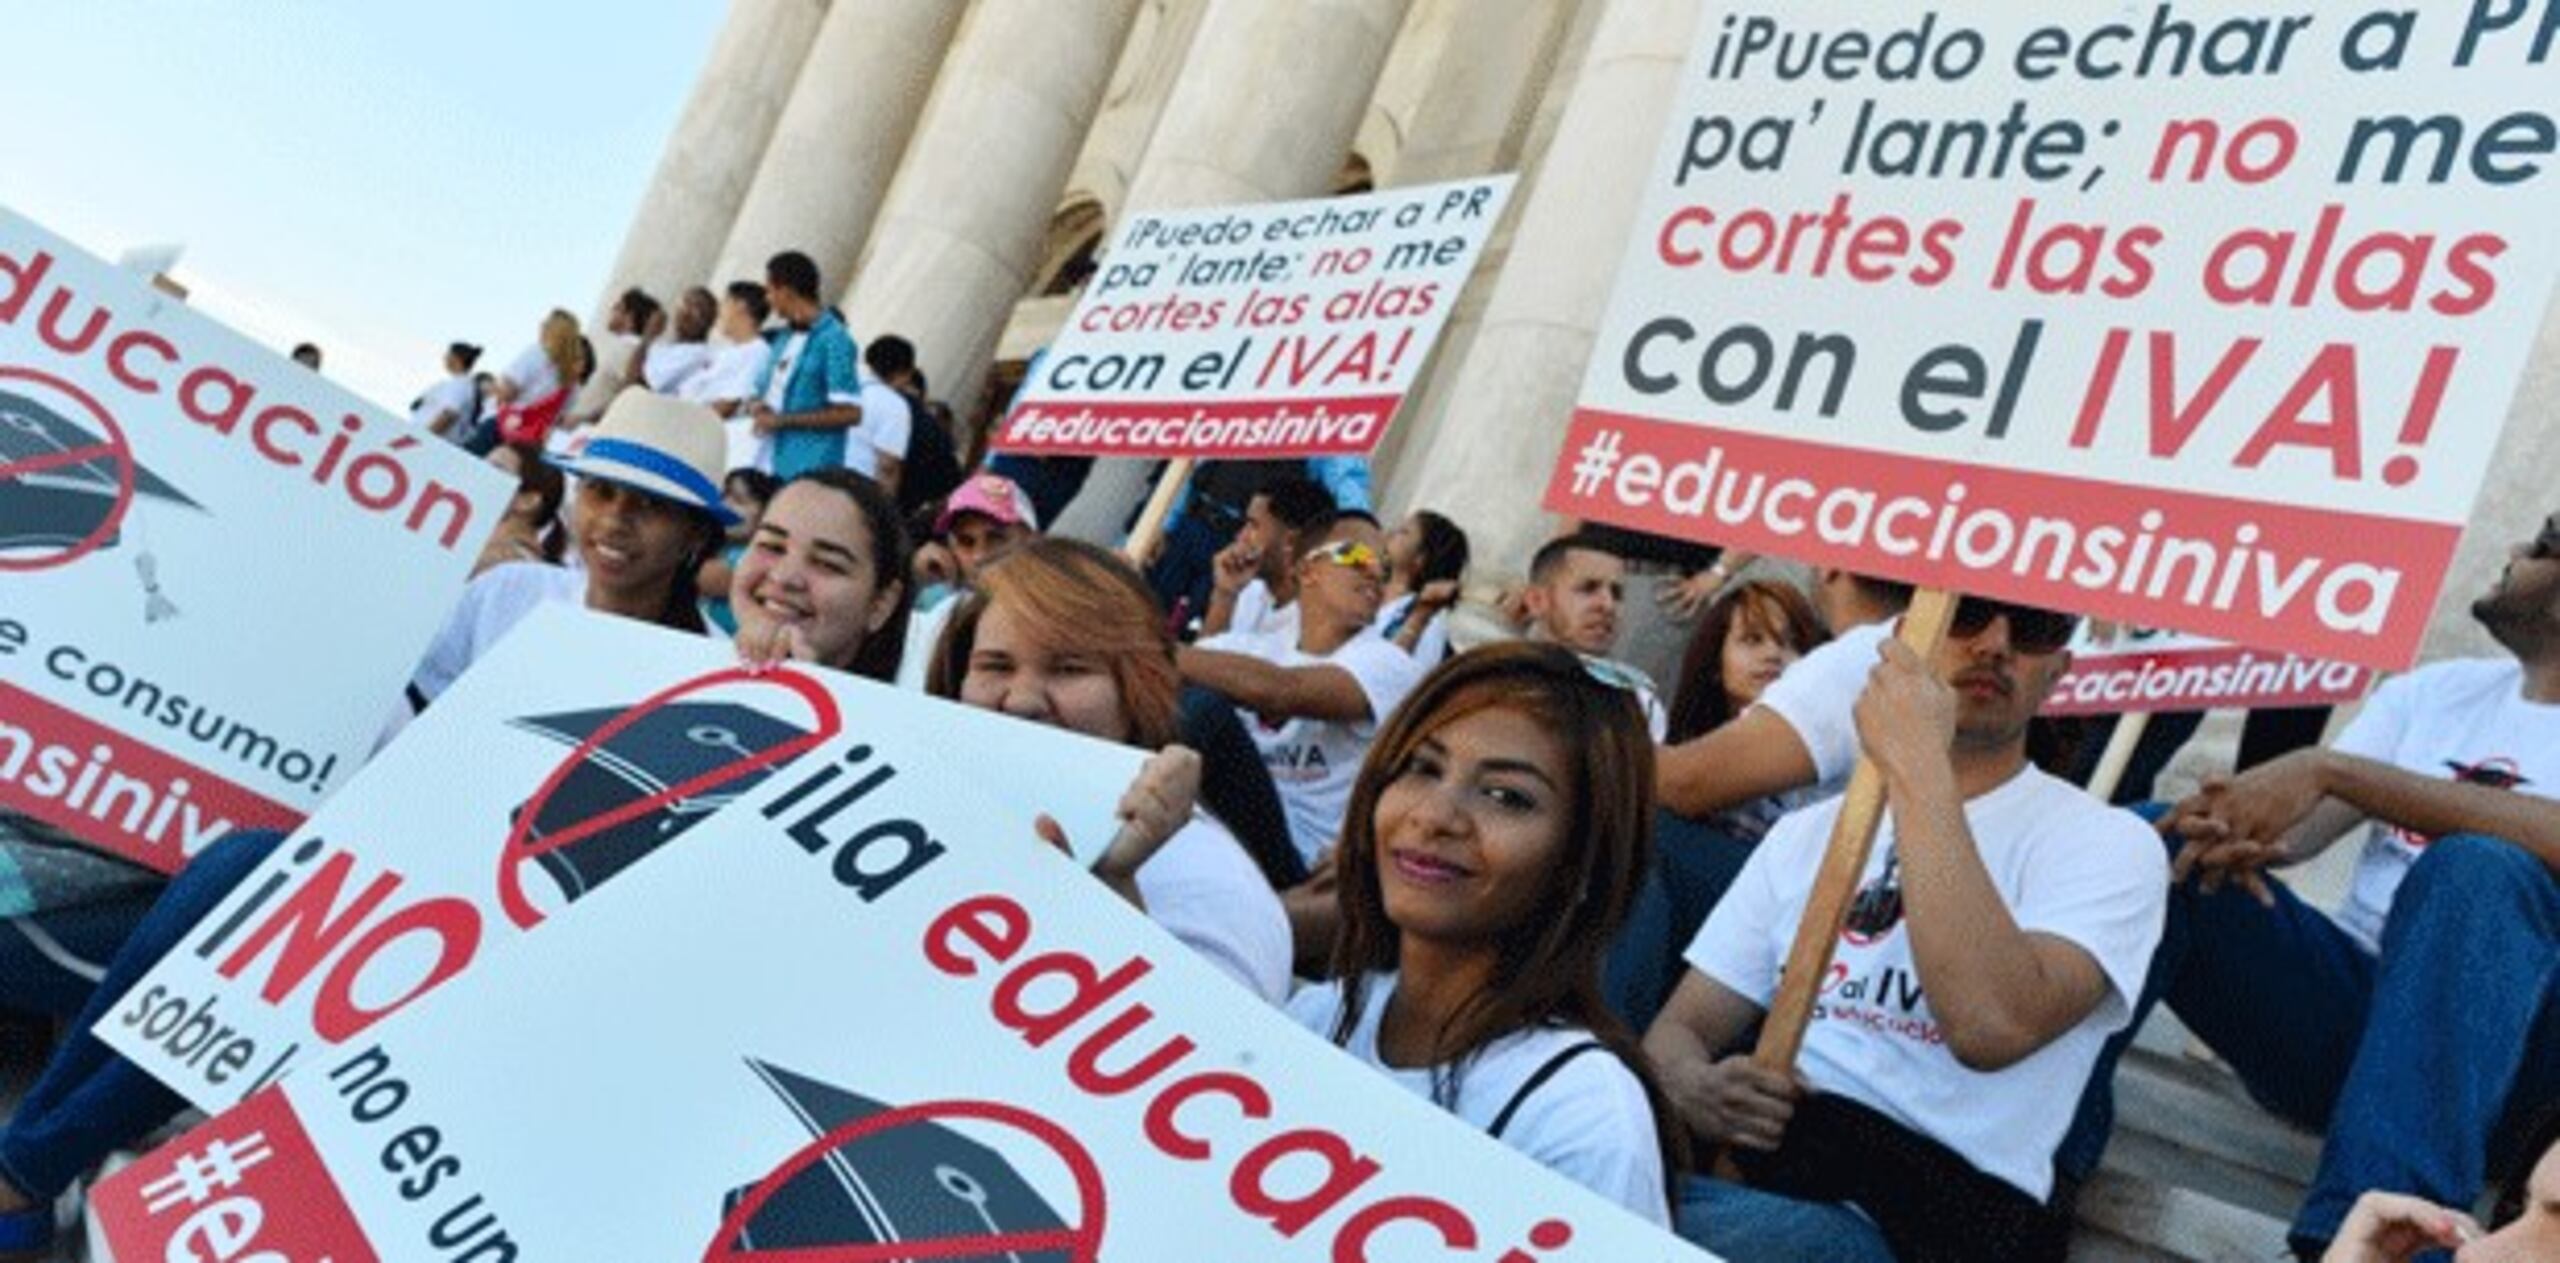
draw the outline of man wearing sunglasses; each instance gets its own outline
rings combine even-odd
[[[2475,1204],[2503,1132],[2560,1101],[2560,800],[2560,514],[2513,556],[2471,613],[2512,656],[2433,663],[2383,684],[2329,747],[2302,750],[2232,777],[2215,778],[2161,819],[2177,878],[2167,932],[2148,987],[2231,1064],[2259,1102],[2299,1125],[2328,1131],[2319,1171],[2290,1233],[2297,1254],[2316,1258],[2363,1190],[2385,1189],[2460,1208]],[[2334,916],[2310,907],[2268,871],[2307,860],[2347,836],[2362,848],[2351,895]]]
[[[1749,1058],[1749,1036],[1770,1003],[1842,804],[1836,797],[1784,817],[1769,830],[1688,950],[1689,970],[1645,1039],[1675,1109],[1701,1140],[1736,1153],[1753,1186],[1692,1179],[1682,1205],[1682,1233],[1727,1257],[1874,1260],[1911,1257],[2062,1258],[2069,1215],[2056,1201],[2053,1156],[2105,1042],[2129,1021],[2163,921],[2167,861],[2140,822],[2029,763],[2027,729],[2068,666],[2072,616],[1972,598],[1961,603],[1948,638],[1927,661],[1898,640],[1883,640],[1851,714],[1859,747],[1882,773],[1889,806],[1794,1075],[1764,1070]]]
[[[1289,822],[1291,837],[1310,869],[1334,843],[1359,765],[1378,727],[1419,681],[1424,671],[1412,657],[1373,629],[1385,582],[1384,537],[1377,524],[1365,514],[1345,513],[1308,532],[1315,541],[1293,565],[1299,615],[1254,632],[1239,631],[1211,637],[1179,652],[1183,680],[1222,694],[1236,705],[1259,747]]]

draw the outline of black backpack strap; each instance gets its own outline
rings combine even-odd
[[[1488,1128],[1489,1137],[1500,1139],[1528,1098],[1571,1062],[1585,1054],[1595,1051],[1605,1051],[1605,1045],[1596,1040],[1585,1040],[1558,1051],[1535,1070],[1512,1095]]]

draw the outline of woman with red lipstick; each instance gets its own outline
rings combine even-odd
[[[1556,646],[1512,641],[1457,656],[1427,677],[1376,738],[1354,786],[1338,853],[1341,930],[1332,959],[1333,981],[1300,992],[1290,1013],[1419,1095],[1654,1223],[1668,1225],[1668,1175],[1679,1167],[1681,1137],[1661,1125],[1661,1099],[1624,1028],[1600,1000],[1600,964],[1649,862],[1653,749],[1633,695],[1591,674],[1576,654]]]

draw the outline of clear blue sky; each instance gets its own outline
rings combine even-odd
[[[0,75],[0,202],[110,259],[139,244],[183,243],[177,277],[195,290],[198,307],[281,349],[304,338],[324,345],[329,375],[386,405],[400,406],[436,375],[441,347],[456,337],[485,344],[500,359],[529,342],[542,312],[557,304],[586,317],[725,10],[723,1],[449,0],[433,4],[316,0],[0,0],[9,64]]]

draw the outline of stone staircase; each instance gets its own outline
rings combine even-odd
[[[2100,1173],[2080,1195],[2073,1263],[2153,1263],[2160,1260],[2266,1263],[2289,1259],[2284,1232],[2316,1167],[2320,1139],[2276,1119],[2249,1101],[2230,1072],[2217,1064],[2196,1060],[2147,1038],[2126,1053],[2117,1077],[2117,1124]]]

